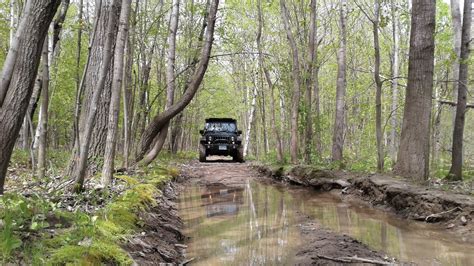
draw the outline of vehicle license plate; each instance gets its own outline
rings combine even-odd
[[[219,150],[227,150],[227,146],[223,145],[220,145],[219,148]]]

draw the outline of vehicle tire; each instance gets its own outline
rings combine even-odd
[[[234,161],[241,163],[244,163],[245,162],[243,154],[243,148],[238,148],[237,152],[234,158]]]
[[[202,162],[206,162],[206,147],[205,149],[204,145],[200,145],[199,150],[199,161]]]

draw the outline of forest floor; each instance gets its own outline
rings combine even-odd
[[[333,232],[306,215],[299,213],[296,218],[299,229],[302,243],[308,243],[299,247],[293,262],[300,265],[315,264],[340,263],[348,262],[357,263],[369,262],[376,263],[383,263],[394,260],[383,254],[373,250],[364,244],[349,236]],[[246,163],[241,164],[235,163],[231,163],[221,160],[211,162],[201,163],[194,161],[181,165],[181,175],[185,180],[181,185],[185,186],[193,184],[197,184],[202,186],[219,185],[236,188],[243,187],[250,181],[267,182],[278,182],[269,178],[250,164]]]

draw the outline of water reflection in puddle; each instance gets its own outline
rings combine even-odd
[[[404,261],[412,261],[422,265],[472,265],[474,261],[472,246],[443,233],[431,225],[397,219],[380,211],[357,206],[349,206],[330,194],[319,194],[303,189],[290,189],[253,182],[237,187],[228,187],[222,184],[214,184],[206,187],[190,186],[180,194],[179,205],[180,214],[185,223],[185,234],[190,237],[186,257],[195,259],[193,263],[203,265],[231,265],[292,264],[299,247],[304,244],[300,240],[299,229],[296,225],[298,212],[308,215],[332,230],[350,235],[377,250],[381,250]]]

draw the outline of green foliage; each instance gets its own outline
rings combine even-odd
[[[0,229],[2,230],[0,233],[0,257],[3,262],[7,262],[11,259],[13,255],[23,244],[21,237],[24,234],[41,231],[41,230],[50,226],[47,221],[47,216],[51,215],[56,209],[55,205],[51,202],[43,199],[37,196],[34,196],[27,198],[23,196],[15,194],[7,194],[0,197]]]
[[[132,261],[128,254],[116,244],[112,242],[105,242],[98,240],[100,241],[94,241],[86,246],[72,245],[66,245],[54,251],[50,260],[49,263],[54,264],[91,265],[108,264],[131,265]]]
[[[79,210],[71,212],[58,208],[56,203],[37,196],[26,197],[16,194],[6,194],[0,198],[0,258],[3,264],[17,261],[18,256],[23,258],[26,263],[35,265],[50,264],[92,265],[103,264],[132,265],[132,261],[129,256],[120,246],[124,239],[135,232],[140,225],[137,213],[157,205],[155,198],[160,192],[159,188],[178,173],[176,169],[171,167],[167,168],[152,166],[144,172],[144,176],[119,176],[119,179],[124,180],[128,189],[111,200],[105,207],[94,213],[89,214]],[[90,192],[88,198],[90,204],[95,204],[95,198],[109,198],[108,191],[101,192]],[[75,200],[84,201],[79,194]],[[19,154],[17,159],[21,159],[21,152]],[[49,232],[53,229],[53,233]]]

